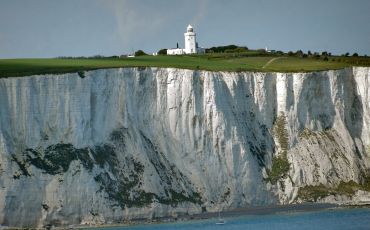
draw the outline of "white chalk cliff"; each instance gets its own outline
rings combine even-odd
[[[341,70],[306,73],[236,73],[199,71],[159,68],[126,68],[89,71],[80,76],[76,73],[9,78],[0,79],[0,224],[8,226],[41,227],[50,224],[55,226],[90,223],[112,223],[134,218],[150,218],[185,213],[189,214],[248,206],[300,202],[299,189],[308,185],[334,187],[343,182],[363,183],[370,173],[370,68],[354,67]],[[271,180],[273,159],[279,156],[289,162],[289,170]],[[368,192],[359,190],[354,196],[358,202],[363,197],[369,199]],[[341,203],[350,198],[341,196]],[[332,202],[337,198],[325,198]]]

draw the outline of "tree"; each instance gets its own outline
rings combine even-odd
[[[249,49],[245,46],[228,45],[226,46],[222,46],[212,47],[206,50],[208,51],[205,52],[210,53],[212,52],[217,53],[221,53],[226,52],[227,49],[229,53],[232,50],[234,50],[238,48],[244,48],[242,49],[247,50]]]
[[[320,58],[320,54],[318,52],[314,52],[313,54],[314,58]]]
[[[354,57],[358,57],[358,53],[355,52],[355,54],[354,52],[352,56]]]
[[[227,49],[223,51],[226,53],[234,53],[236,51],[233,49]]]
[[[348,52],[343,55],[347,57],[349,56],[349,52]]]
[[[167,49],[161,49],[158,51],[158,55],[167,55]]]
[[[296,56],[301,57],[302,57],[304,53],[303,52],[302,50],[297,50],[296,52]]]
[[[239,47],[233,50],[238,53],[239,53],[248,51],[249,50],[245,47]]]
[[[143,50],[139,50],[135,52],[135,56],[142,56],[147,55]]]

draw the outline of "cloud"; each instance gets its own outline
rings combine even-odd
[[[166,22],[165,17],[159,13],[161,12],[155,9],[151,9],[142,5],[143,4],[137,4],[136,1],[122,0],[108,0],[100,2],[111,11],[116,21],[116,31],[119,38],[122,42],[123,48],[130,49],[135,42],[135,41],[143,39],[146,35],[150,33],[154,33],[164,27]]]
[[[193,18],[191,20],[191,24],[197,27],[204,18],[206,16],[209,3],[208,0],[199,0],[198,3],[197,7],[197,11]]]

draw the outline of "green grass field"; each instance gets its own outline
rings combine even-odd
[[[329,57],[329,61],[321,58],[305,57],[307,58],[297,57],[292,57],[287,55],[263,54],[251,51],[242,54],[238,53],[207,54],[199,55],[169,56],[142,56],[131,58],[114,58],[92,59],[0,59],[0,77],[26,76],[30,75],[54,73],[65,73],[106,68],[129,67],[170,67],[188,69],[196,69],[214,71],[237,71],[280,72],[301,72],[316,71],[332,69],[338,69],[351,66],[370,66],[370,58],[366,57]]]

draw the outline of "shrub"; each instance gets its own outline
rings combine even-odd
[[[272,163],[271,170],[267,170],[268,178],[266,179],[272,183],[272,184],[276,184],[280,179],[285,179],[288,174],[290,168],[290,164],[287,158],[288,142],[288,132],[286,128],[286,123],[285,116],[284,114],[280,114],[275,120],[273,130],[274,136],[276,136],[280,146],[281,150],[278,156],[274,156],[272,160]]]
[[[290,168],[290,164],[288,161],[286,154],[285,154],[278,156],[274,156],[272,160],[272,165],[271,170],[268,170],[268,179],[272,184],[276,184],[278,180],[285,178],[288,174]]]
[[[235,49],[234,50],[234,51],[239,53],[248,51],[249,50],[245,47],[239,47]]]
[[[298,197],[306,201],[316,201],[321,198],[323,198],[331,194],[328,188],[321,184],[317,186],[314,186],[310,185],[300,188],[299,187],[298,196]]]
[[[86,76],[85,77],[85,72],[83,71],[78,71],[78,74],[80,78],[85,78]]]
[[[167,55],[167,49],[162,49],[158,51],[158,55]]]
[[[234,53],[236,51],[233,49],[227,49],[223,52],[228,53]]]
[[[354,181],[342,181],[335,187],[327,187],[321,184],[319,185],[314,186],[312,185],[308,185],[304,187],[299,188],[298,193],[298,197],[305,201],[315,201],[315,202],[320,199],[330,195],[339,195],[352,196],[359,190],[370,191],[370,188],[369,177],[365,177],[364,182],[360,184]]]
[[[135,56],[142,56],[147,55],[143,50],[139,50],[135,52]]]
[[[238,49],[239,48],[240,48],[244,49],[242,50],[245,51],[249,49],[245,46],[241,47],[241,46],[232,45],[228,45],[226,46],[222,46],[212,47],[208,49],[206,49],[206,53],[216,53],[231,52],[231,50],[234,52],[239,52],[234,50]]]
[[[303,52],[302,50],[297,50],[296,52],[296,56],[301,57],[302,57],[304,53]]]

